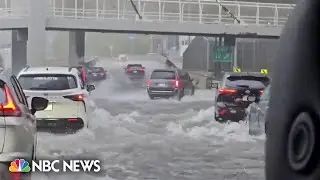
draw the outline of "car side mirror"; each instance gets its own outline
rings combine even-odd
[[[219,83],[215,82],[214,81],[211,85],[211,89],[212,88],[218,89],[219,87]]]
[[[31,103],[31,112],[33,116],[36,112],[37,111],[41,111],[47,108],[48,104],[49,101],[47,99],[40,97],[33,97]]]
[[[90,92],[94,90],[95,90],[95,86],[93,85],[88,85],[87,87],[87,91]]]

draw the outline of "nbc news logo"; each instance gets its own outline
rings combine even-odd
[[[41,172],[97,172],[95,173],[100,172],[101,169],[100,160],[71,160],[67,161],[61,160],[46,160],[32,161],[31,166],[30,168],[30,163],[23,159],[17,159],[13,161],[12,161],[10,165],[9,170],[11,172],[16,172],[27,173],[31,171],[34,172],[38,171]]]

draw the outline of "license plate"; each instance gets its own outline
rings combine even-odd
[[[135,71],[134,69],[133,73],[137,73],[136,69]]]
[[[230,113],[236,113],[236,110],[230,110]]]
[[[249,96],[248,99],[248,101],[255,101],[256,99],[256,97],[254,96]]]
[[[48,105],[46,109],[44,110],[47,111],[52,111],[53,109],[53,104],[49,103],[48,104]]]
[[[248,96],[243,96],[242,99],[244,101],[248,101]]]
[[[93,76],[97,76],[97,74],[93,74]]]
[[[256,99],[256,97],[254,96],[243,96],[242,99],[244,101],[255,101]]]
[[[167,86],[165,85],[167,84],[161,83],[159,84],[158,85],[158,86],[163,87]]]
[[[53,127],[56,126],[56,123],[52,122],[48,123],[47,122],[47,126]]]

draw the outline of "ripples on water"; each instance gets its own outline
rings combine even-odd
[[[149,100],[144,90],[130,90],[132,94],[115,91],[120,84],[111,79],[99,85],[93,95],[96,99],[94,103],[96,107],[91,116],[91,127],[87,130],[83,130],[73,135],[55,135],[44,133],[38,134],[38,156],[62,157],[75,156],[81,157],[86,156],[94,156],[104,161],[102,173],[98,175],[68,174],[59,175],[55,174],[36,174],[33,179],[40,180],[56,179],[77,180],[87,179],[102,180],[146,180],[150,179],[165,180],[254,180],[264,179],[263,169],[264,165],[264,137],[255,137],[249,136],[246,124],[242,123],[219,124],[213,121],[214,106],[212,108],[213,92],[209,91],[197,91],[195,97],[186,97],[181,102],[170,100],[159,100],[153,101]]]

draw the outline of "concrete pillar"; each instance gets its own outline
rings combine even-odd
[[[78,65],[80,61],[83,61],[85,56],[85,31],[72,31],[74,32],[69,32],[69,65],[74,66],[74,65]]]
[[[43,66],[47,65],[46,58],[46,31],[45,29],[46,25],[46,21],[47,1],[45,0],[30,0],[29,17],[28,22],[29,20],[28,34],[27,55],[27,64],[30,66],[36,67]]]
[[[28,32],[25,28],[25,30],[16,30],[12,31],[12,48],[11,52],[12,60],[12,73],[14,74],[18,74],[20,70],[26,66],[27,62],[27,44],[28,36]]]

